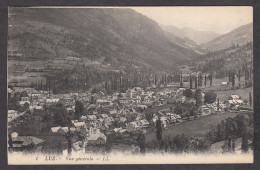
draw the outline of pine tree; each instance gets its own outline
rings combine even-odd
[[[11,135],[9,135],[8,144],[9,144],[9,148],[8,148],[12,153],[13,147],[13,141]]]
[[[143,153],[145,153],[146,146],[145,141],[145,136],[141,131],[138,135],[137,139],[137,143],[140,148],[140,152]]]
[[[195,87],[197,90],[197,77],[195,77]]]
[[[160,118],[159,117],[156,121],[156,134],[157,140],[162,140],[162,127]]]
[[[182,73],[180,76],[180,87],[184,87],[183,86]]]
[[[207,75],[205,75],[204,84],[206,88],[207,82]]]
[[[212,83],[213,77],[214,76],[210,75],[210,86],[212,86]]]
[[[231,74],[230,69],[228,73],[229,82],[231,82]]]
[[[202,99],[201,90],[199,89],[198,88],[195,92],[195,93],[196,107],[199,108],[202,104]]]
[[[246,137],[247,136],[242,136],[242,142],[241,146],[242,152],[246,153],[246,151],[247,153],[249,149],[248,140]]]
[[[190,76],[190,89],[192,89],[192,78]]]
[[[252,95],[250,90],[249,95],[249,102],[251,108],[252,106]]]
[[[231,76],[232,86],[233,90],[235,87],[235,76],[234,72]]]
[[[239,68],[238,75],[238,79],[240,83],[241,72],[240,74],[240,70]]]
[[[219,113],[219,99],[217,99],[217,110]]]
[[[64,135],[67,140],[68,144],[68,155],[71,155],[72,149],[72,138],[73,134],[71,132],[70,128],[68,128],[68,132]]]

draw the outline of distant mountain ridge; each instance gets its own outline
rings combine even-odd
[[[168,70],[181,62],[197,55],[194,51],[185,47],[181,46],[181,42],[177,42],[171,41],[166,37],[164,32],[156,22],[130,9],[78,9],[68,8],[64,9],[46,8],[10,8],[9,15],[8,44],[8,51],[14,51],[22,54],[21,58],[34,59],[43,59],[64,58],[73,56],[103,63],[108,63],[114,65],[118,68],[128,66],[134,67],[138,66],[140,67],[145,66],[161,70]]]
[[[230,47],[234,45],[243,45],[251,41],[253,41],[253,23],[249,23],[249,24],[244,25],[237,28],[231,31],[230,32],[220,36],[213,40],[209,42],[201,44],[200,46],[205,49],[212,50],[210,51],[215,51],[223,49]]]
[[[161,26],[163,29],[164,30],[173,34],[181,38],[188,38],[192,40],[198,44],[198,45],[204,43],[205,43],[214,39],[219,36],[221,35],[213,32],[207,31],[200,31],[194,30],[190,28],[187,27],[183,28],[182,29],[172,25],[167,25],[169,26]]]

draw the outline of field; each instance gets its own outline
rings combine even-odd
[[[182,134],[182,133],[192,137],[202,137],[212,128],[216,127],[217,124],[221,122],[221,120],[223,120],[229,117],[234,117],[239,113],[227,113],[225,114],[211,115],[198,118],[198,119],[191,121],[187,121],[180,124],[168,126],[167,129],[163,129],[163,131],[162,133],[164,138],[168,136],[171,138],[178,134]],[[146,142],[152,141],[152,140],[156,139],[156,131],[149,133],[146,134]]]
[[[221,100],[227,100],[228,97],[233,94],[237,94],[237,95],[241,96],[242,100],[246,99],[249,100],[249,93],[251,90],[251,88],[244,88],[242,89],[231,90],[225,91],[216,91],[217,95],[217,97]]]

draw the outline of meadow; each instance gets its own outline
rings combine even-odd
[[[224,120],[229,117],[234,117],[239,113],[237,112],[230,112],[221,114],[214,115],[210,115],[198,118],[198,119],[190,121],[186,121],[179,124],[173,125],[168,126],[167,129],[163,129],[162,132],[163,139],[168,137],[172,138],[178,134],[183,134],[187,135],[191,137],[203,137],[211,128],[215,128],[222,120]],[[146,142],[149,142],[156,139],[156,131],[154,130],[155,131],[146,134],[145,139],[146,137]]]

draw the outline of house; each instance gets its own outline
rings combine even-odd
[[[90,133],[90,134],[87,138],[87,140],[88,144],[95,145],[102,145],[106,143],[107,138],[104,134],[100,132],[101,133]]]
[[[110,112],[109,110],[110,115],[117,114],[117,110],[111,110]]]
[[[56,133],[64,135],[65,134],[68,132],[68,127],[62,127],[56,131],[58,132]]]
[[[114,118],[110,116],[110,117],[105,118],[104,120],[105,124],[109,126],[110,124],[111,126],[114,121]]]
[[[133,101],[131,99],[123,98],[119,100],[119,103],[122,104],[129,104]]]
[[[135,90],[131,89],[128,89],[126,92],[126,97],[131,98],[133,98],[134,93],[135,95]]]
[[[168,121],[167,117],[163,116],[161,118],[160,116],[162,126],[165,127],[167,126],[168,122]]]
[[[12,110],[8,110],[8,117],[14,117],[18,115],[18,111]]]
[[[135,122],[131,122],[126,125],[126,128],[127,132],[134,132],[140,129],[140,126],[138,122],[134,121]]]
[[[12,141],[13,145],[12,147],[13,151],[21,151],[31,149],[32,146],[37,147],[35,148],[42,146],[40,145],[44,143],[44,140],[41,139],[33,136],[15,136],[17,137],[12,137]]]
[[[139,104],[138,106],[137,104],[137,107],[143,109],[143,110],[147,109],[147,105],[143,105]]]
[[[201,116],[205,116],[211,114],[211,109],[206,106],[207,105],[202,105],[201,110],[202,114],[201,112]]]
[[[58,131],[61,127],[59,126],[57,127],[52,127],[51,130],[53,133],[57,133]]]
[[[75,121],[74,126],[78,132],[79,131],[81,130],[79,129],[83,129],[81,128],[86,129],[86,125],[85,122],[76,122]]]
[[[108,117],[108,115],[106,114],[101,114],[102,118],[104,118],[104,119]]]
[[[180,119],[180,116],[176,114],[172,113],[166,113],[166,115],[168,118],[169,119],[175,122],[177,119]]]
[[[143,119],[139,121],[142,128],[143,127],[148,127],[149,126],[149,122],[145,119]]]
[[[223,86],[227,86],[228,84],[228,82],[222,82],[221,85]]]
[[[27,103],[28,104],[30,104],[30,101],[19,101],[19,103],[22,107],[23,106]]]
[[[21,97],[21,101],[29,101],[29,97]]]
[[[73,113],[74,112],[72,108],[70,107],[69,107],[65,109],[69,112],[67,113]]]
[[[84,121],[87,120],[88,117],[84,115],[83,114],[80,118],[80,120]]]
[[[43,106],[36,106],[35,105],[34,110],[38,111],[42,111],[43,110]]]
[[[38,93],[32,93],[31,96],[34,97],[38,97],[42,94]]]
[[[87,116],[89,120],[96,120],[98,118],[94,115],[89,115]]]
[[[88,129],[94,126],[95,125],[95,121],[93,120],[85,120],[86,128],[88,128]]]
[[[163,105],[167,103],[167,100],[163,99],[160,99],[155,102],[154,103],[155,106],[159,106]]]
[[[123,122],[126,122],[127,121],[126,117],[121,117],[120,116],[119,121]]]
[[[72,144],[72,149],[75,150],[73,151],[77,153],[78,152],[82,150],[83,148],[83,142],[82,141],[78,141]]]
[[[77,122],[79,121],[77,120],[71,120],[72,124],[76,123]]]
[[[231,97],[234,101],[235,100],[239,99],[239,96],[237,95],[231,95]]]
[[[139,112],[136,116],[136,120],[141,120],[143,117],[144,116],[140,113]]]
[[[46,99],[45,105],[46,104],[48,106],[56,104],[59,102],[59,99],[52,98],[54,99]]]

